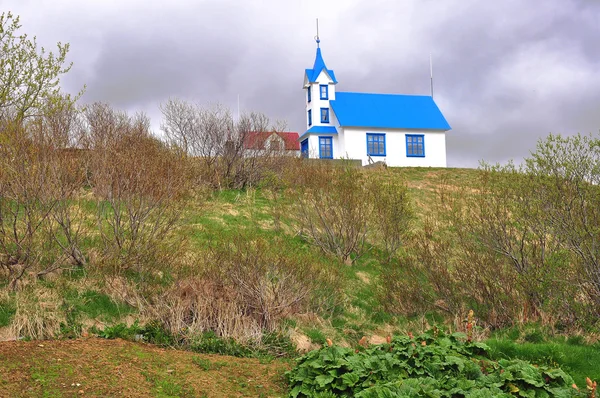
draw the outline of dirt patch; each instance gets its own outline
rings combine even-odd
[[[197,397],[279,397],[285,395],[285,386],[282,380],[283,373],[291,367],[288,363],[281,361],[262,363],[258,360],[214,355],[207,355],[161,348],[150,345],[119,340],[90,339],[24,342],[16,341],[0,343],[0,385],[2,389],[0,395],[10,397],[50,396],[133,397],[164,396]]]
[[[370,284],[370,279],[369,275],[364,272],[360,271],[356,273],[356,274],[359,279],[366,284]]]
[[[374,345],[383,344],[387,342],[386,337],[377,335],[372,335],[368,340],[369,344]]]

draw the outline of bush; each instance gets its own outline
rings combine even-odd
[[[159,266],[163,268],[173,263],[181,243],[181,239],[172,239],[173,232],[177,228],[181,210],[182,201],[187,193],[186,162],[164,144],[152,136],[149,131],[149,120],[143,115],[130,116],[116,111],[104,104],[93,104],[86,112],[86,142],[90,151],[91,184],[97,200],[97,222],[102,244],[102,261],[117,274],[131,270],[143,277]]]
[[[467,396],[532,396],[549,396],[582,397],[586,395],[572,388],[573,379],[560,369],[554,369],[544,366],[535,366],[522,360],[490,360],[487,354],[487,345],[465,341],[467,337],[458,333],[447,335],[436,328],[416,337],[395,337],[388,343],[357,350],[335,346],[330,346],[311,352],[297,360],[297,366],[286,374],[291,387],[290,397],[402,397],[429,396],[444,397]]]
[[[404,254],[383,270],[382,294],[388,310],[398,313],[409,314],[432,310],[441,310],[452,316],[474,308],[485,326],[499,328],[532,321],[563,328],[589,326],[597,321],[591,314],[596,313],[595,282],[591,273],[595,263],[593,231],[597,228],[594,220],[600,213],[588,206],[600,197],[599,187],[586,181],[594,181],[597,156],[594,142],[577,139],[563,141],[550,136],[549,143],[540,143],[537,151],[524,167],[483,165],[476,178],[468,186],[454,187],[440,181],[437,200],[423,220],[422,227],[406,240]],[[585,159],[578,163],[576,157]]]
[[[182,334],[190,338],[198,334],[210,331],[223,338],[234,338],[241,343],[260,342],[264,333],[278,332],[283,320],[295,314],[312,310],[328,311],[338,303],[341,289],[341,273],[318,258],[300,248],[287,245],[283,238],[267,239],[263,237],[240,233],[233,236],[218,237],[215,245],[210,247],[193,270],[194,275],[183,274],[159,300],[154,317],[161,320],[165,328],[174,334]]]
[[[411,222],[414,217],[407,188],[404,182],[384,175],[370,174],[349,163],[332,166],[325,164],[307,164],[299,171],[303,177],[296,176],[297,180],[292,184],[293,196],[290,200],[296,205],[290,213],[301,233],[307,236],[308,240],[327,254],[335,256],[348,264],[352,264],[364,253],[369,238],[381,245],[385,255],[385,262],[389,262],[401,246],[411,227]]]

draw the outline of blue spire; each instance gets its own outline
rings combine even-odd
[[[315,61],[312,69],[306,69],[307,76],[310,83],[314,83],[323,69],[325,69],[333,81],[334,83],[338,83],[335,77],[334,71],[327,68],[324,61],[322,56],[320,47],[319,46],[320,40],[317,36],[316,40],[317,44],[317,48]]]

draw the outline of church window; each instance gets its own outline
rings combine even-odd
[[[312,110],[308,110],[308,126],[311,126],[312,124]]]
[[[321,123],[329,123],[329,108],[321,108]]]
[[[367,154],[370,156],[386,156],[386,138],[385,134],[367,133]]]
[[[311,102],[311,88],[310,85],[307,89],[307,102]]]
[[[406,143],[407,157],[425,157],[424,144],[424,135],[412,135],[406,134]]]
[[[332,159],[333,157],[332,146],[332,137],[319,137],[319,157],[322,159]]]
[[[320,99],[323,100],[327,100],[328,98],[328,85],[320,85]]]

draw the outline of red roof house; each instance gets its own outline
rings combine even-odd
[[[298,141],[299,135],[297,132],[249,132],[246,136],[244,142],[244,148],[248,150],[261,151],[267,150],[276,151],[282,151],[285,153],[299,153],[300,149],[300,145]]]

